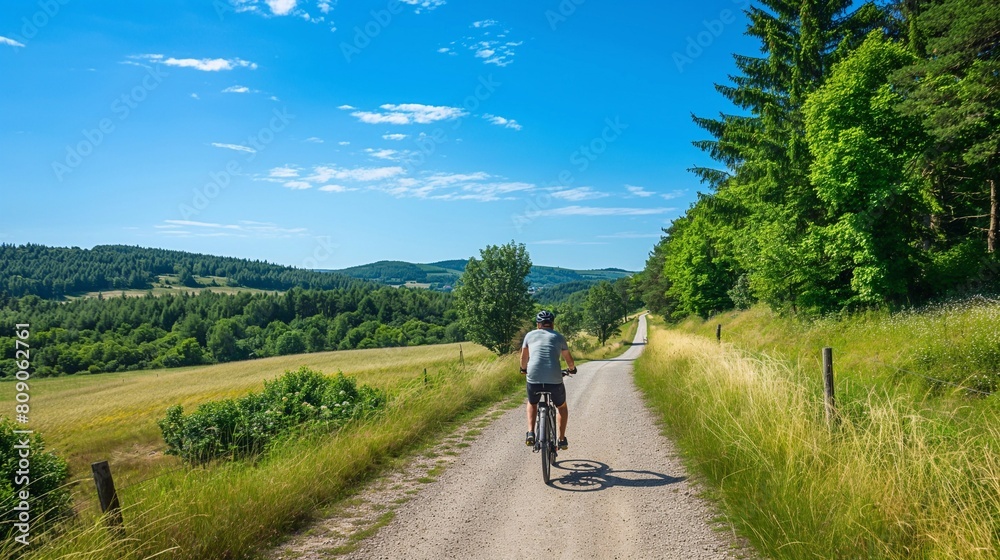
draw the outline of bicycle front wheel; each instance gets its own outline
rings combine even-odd
[[[542,474],[544,483],[549,485],[552,459],[550,450],[552,442],[549,440],[551,428],[549,415],[547,413],[539,414],[537,433],[538,433],[541,439],[540,444],[542,463]]]

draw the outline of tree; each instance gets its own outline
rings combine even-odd
[[[598,337],[601,346],[611,337],[619,333],[622,325],[622,318],[626,311],[626,305],[617,289],[609,281],[602,281],[591,288],[588,292],[585,305],[585,312],[586,322],[589,330]]]
[[[740,73],[731,77],[732,84],[717,84],[716,89],[736,106],[742,114],[722,114],[718,119],[693,117],[713,138],[693,142],[720,164],[721,168],[696,167],[691,170],[717,191],[698,200],[700,216],[691,220],[688,230],[672,243],[695,269],[680,280],[686,285],[672,287],[681,304],[675,313],[685,314],[710,311],[728,300],[726,294],[740,276],[747,273],[754,293],[775,306],[788,302],[794,307],[801,293],[800,264],[803,241],[809,224],[822,216],[822,208],[809,181],[812,156],[805,142],[803,106],[810,93],[821,85],[831,65],[842,59],[863,40],[868,31],[881,25],[887,15],[869,1],[850,12],[851,0],[767,0],[746,10],[750,21],[746,34],[760,40],[762,56],[733,55]],[[687,238],[705,229],[700,224],[734,223],[728,243],[712,242],[723,237],[716,234],[701,241]],[[675,285],[676,279],[668,273],[668,282]]]
[[[509,244],[498,246],[491,245],[480,251],[481,259],[471,258],[458,282],[455,303],[468,336],[472,340],[501,355],[513,350],[515,336],[527,320],[534,307],[527,280],[531,267],[531,260],[523,244],[516,244],[512,240]]]
[[[238,334],[237,327],[231,319],[221,319],[211,328],[208,335],[207,346],[217,361],[222,362],[227,362],[241,359],[242,355],[241,349],[237,345]]]
[[[805,107],[807,140],[815,158],[811,178],[818,196],[827,208],[826,225],[811,225],[807,238],[816,282],[805,287],[816,294],[805,301],[816,304],[818,310],[852,304],[876,305],[905,300],[920,272],[919,240],[925,235],[921,217],[929,214],[928,199],[919,180],[907,177],[905,168],[923,149],[926,136],[917,118],[903,115],[896,109],[901,99],[888,82],[891,73],[913,62],[916,57],[900,44],[884,39],[881,31],[876,31],[847,58],[835,66],[827,82],[810,97]],[[819,301],[832,293],[844,294],[839,301]]]
[[[1000,49],[997,44],[1000,33],[1000,6],[994,0],[943,0],[928,3],[924,9],[913,16],[914,33],[921,40],[913,49],[920,55],[924,50],[929,54],[898,74],[895,83],[907,100],[901,105],[904,113],[921,118],[935,144],[924,162],[923,171],[937,180],[944,187],[939,193],[941,205],[952,215],[934,222],[947,224],[949,220],[975,224],[973,229],[986,233],[987,251],[996,253],[1000,235],[1000,199],[997,194],[1000,163]],[[956,238],[961,240],[968,232],[957,232]]]

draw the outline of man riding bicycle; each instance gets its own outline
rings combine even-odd
[[[576,374],[576,367],[564,337],[553,329],[554,314],[546,309],[537,314],[536,321],[537,329],[527,333],[522,344],[520,367],[521,374],[526,375],[528,402],[527,407],[528,431],[526,435],[526,445],[530,447],[535,445],[535,419],[541,392],[549,392],[558,412],[558,447],[563,450],[568,449],[568,442],[565,434],[568,420],[568,407],[566,403],[566,395],[560,363],[560,355],[565,359],[569,373]]]

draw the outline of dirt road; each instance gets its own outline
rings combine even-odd
[[[551,487],[542,483],[540,457],[524,445],[525,417],[523,408],[508,411],[488,426],[441,476],[396,510],[394,520],[360,545],[348,558],[367,559],[519,558],[610,559],[714,559],[737,558],[730,532],[713,530],[711,509],[694,493],[669,441],[661,436],[631,379],[632,362],[641,352],[647,327],[643,316],[634,344],[621,358],[584,364],[567,384],[570,417],[568,434],[570,448],[560,453]]]

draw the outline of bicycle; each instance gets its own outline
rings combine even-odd
[[[550,484],[550,477],[551,467],[558,455],[558,446],[556,432],[556,407],[552,405],[550,392],[544,391],[538,393],[540,397],[536,414],[536,431],[538,435],[532,452],[541,452],[542,458],[542,468],[543,480],[546,485]],[[573,375],[567,369],[563,369],[562,373],[564,377]]]

